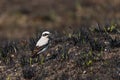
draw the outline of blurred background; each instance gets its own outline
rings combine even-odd
[[[74,27],[75,29],[78,27],[84,26],[87,27],[95,26],[97,23],[102,24],[110,23],[115,23],[120,24],[120,0],[0,0],[0,38],[7,38],[11,39],[20,38],[25,38],[33,35],[36,31],[44,29],[45,30],[52,30],[61,31],[65,29],[67,29],[67,27]]]
[[[120,80],[120,0],[0,0],[0,80]],[[42,53],[46,54],[39,54],[40,59],[36,58],[31,60],[31,54],[35,47],[35,45],[39,38],[43,30],[48,30],[54,34],[52,41],[51,39],[49,49]]]

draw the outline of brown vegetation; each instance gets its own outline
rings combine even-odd
[[[94,0],[9,0],[0,0],[0,80],[120,80],[120,19],[119,21],[120,15],[120,0],[98,0],[100,1]],[[39,58],[31,59],[30,56],[31,52],[33,49],[36,42],[39,38],[43,30],[50,30],[54,35],[54,39],[51,41],[49,49],[44,53],[40,55],[40,60],[36,60]]]

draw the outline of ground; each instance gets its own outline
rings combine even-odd
[[[67,0],[63,1],[59,0],[50,0],[52,1],[46,0],[19,0],[21,1],[13,0],[9,1],[5,0],[1,0],[0,3],[0,80],[120,80],[120,19],[119,21],[120,15],[120,9],[119,11],[120,1],[118,0],[102,0],[98,1],[94,0]],[[53,38],[50,42],[49,47],[47,51],[39,55],[40,58],[30,58],[30,55],[35,47],[36,41],[40,38],[41,34],[45,30],[49,30],[53,34]]]

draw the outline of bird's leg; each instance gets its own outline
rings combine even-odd
[[[40,60],[40,55],[38,55],[37,60],[38,63]]]

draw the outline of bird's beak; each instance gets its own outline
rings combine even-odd
[[[53,37],[52,33],[50,33],[49,38],[51,41],[53,38]]]

